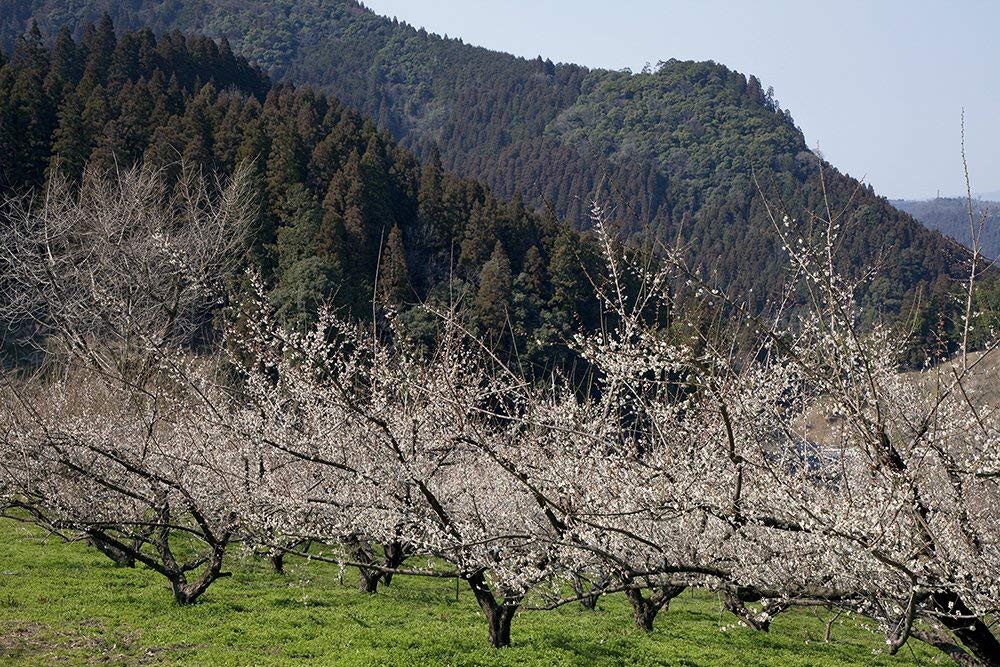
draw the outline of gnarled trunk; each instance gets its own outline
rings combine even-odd
[[[278,551],[280,552],[272,553],[269,557],[269,561],[273,571],[281,576],[285,573],[284,568],[284,563],[285,551]]]
[[[489,640],[492,647],[499,648],[509,647],[511,643],[510,635],[512,620],[518,607],[502,604],[486,615],[489,625]]]
[[[384,574],[381,571],[369,568],[359,567],[359,591],[368,594],[375,594],[377,591],[378,584]]]
[[[670,585],[657,587],[649,598],[645,598],[642,593],[642,589],[637,587],[626,589],[626,595],[632,607],[633,619],[637,628],[646,632],[652,632],[655,618],[660,611],[669,608],[669,602],[683,591],[687,587],[682,585]]]
[[[489,642],[495,648],[502,648],[509,647],[511,642],[510,635],[512,620],[520,603],[521,595],[507,595],[499,603],[486,583],[483,573],[479,572],[466,578],[487,620],[489,632]]]
[[[311,541],[306,539],[293,542],[282,548],[273,549],[267,557],[272,569],[276,574],[283,575],[285,574],[284,566],[286,557],[289,553],[294,552],[304,553],[308,551],[311,545]]]
[[[368,594],[372,594],[376,593],[379,582],[383,579],[384,573],[382,570],[374,567],[366,567],[362,564],[376,564],[376,559],[369,543],[358,541],[354,543],[352,551],[354,559],[359,563],[358,567],[359,575],[359,591]]]
[[[218,579],[231,576],[230,572],[222,572],[223,559],[225,548],[225,542],[216,546],[207,560],[205,568],[195,581],[188,581],[185,569],[174,569],[166,572],[176,602],[181,605],[187,605],[192,604]]]
[[[395,569],[400,567],[409,555],[409,553],[402,543],[396,541],[385,544],[383,548],[384,553],[385,567]],[[386,586],[390,585],[393,577],[393,572],[384,572],[382,576],[382,581]]]
[[[593,611],[596,607],[597,600],[608,583],[608,579],[606,577],[599,580],[591,586],[589,590],[586,589],[584,580],[581,576],[574,574],[571,581],[573,589],[579,599],[580,606],[586,610]]]
[[[940,612],[939,622],[960,640],[963,648],[972,661],[964,662],[956,652],[945,651],[960,664],[972,664],[990,667],[1000,667],[1000,642],[985,622],[974,614],[956,594],[934,594],[930,599],[933,607]],[[937,646],[943,650],[943,646]]]
[[[789,607],[786,603],[779,602],[764,606],[758,614],[745,606],[745,602],[755,602],[761,599],[759,595],[749,594],[742,589],[726,590],[723,599],[725,608],[742,620],[748,626],[756,631],[767,632],[774,617]]]

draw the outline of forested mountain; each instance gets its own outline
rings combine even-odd
[[[148,25],[159,35],[174,29],[228,38],[234,49],[273,76],[327,90],[394,135],[427,164],[439,157],[443,168],[484,181],[502,198],[522,197],[534,209],[550,202],[556,214],[585,229],[589,204],[595,196],[613,206],[615,221],[631,236],[655,242],[684,244],[692,262],[711,281],[748,296],[759,307],[784,281],[779,247],[760,190],[799,220],[828,200],[835,210],[847,206],[840,267],[850,270],[878,263],[882,270],[865,299],[873,309],[899,312],[907,294],[913,296],[941,277],[955,277],[962,272],[962,249],[902,214],[869,189],[824,163],[807,148],[802,134],[759,81],[713,63],[667,61],[643,73],[614,72],[514,57],[437,36],[376,15],[352,0],[8,0],[0,12],[0,43],[9,48],[34,17],[48,37],[64,26],[76,31],[106,10],[122,25]]]
[[[575,331],[597,325],[586,269],[596,275],[585,238],[552,216],[539,216],[517,199],[505,203],[480,184],[448,173],[432,153],[422,164],[371,121],[312,88],[273,84],[261,71],[233,53],[227,42],[169,32],[157,38],[148,28],[118,35],[109,17],[85,28],[79,43],[63,28],[49,49],[36,28],[18,39],[10,56],[0,60],[0,196],[36,192],[57,171],[77,182],[87,171],[102,172],[138,163],[176,172],[182,165],[225,176],[242,162],[252,162],[260,188],[261,209],[251,261],[262,272],[278,310],[289,321],[315,316],[319,306],[329,300],[361,317],[371,317],[374,294],[381,308],[393,309],[411,337],[431,336],[437,319],[413,304],[429,303],[443,309],[459,304],[473,327],[502,347],[513,345],[522,360],[558,364],[565,339]]]
[[[940,232],[958,241],[969,248],[972,244],[972,229],[969,218],[968,201],[964,198],[939,198],[925,200],[895,200],[891,203],[897,208],[909,214],[929,228]],[[989,258],[1000,258],[1000,202],[979,200],[973,200],[973,224],[978,227],[979,223],[984,222],[981,238],[982,252]]]

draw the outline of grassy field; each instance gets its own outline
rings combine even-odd
[[[810,610],[781,615],[768,635],[741,629],[719,630],[735,618],[722,612],[715,596],[701,592],[684,593],[658,621],[656,631],[649,637],[631,627],[627,602],[618,595],[602,600],[597,611],[587,612],[574,605],[552,612],[522,612],[514,620],[512,649],[494,650],[486,646],[484,622],[469,591],[462,589],[457,602],[452,582],[400,577],[376,596],[365,596],[355,591],[355,573],[345,572],[342,584],[337,567],[290,559],[285,578],[269,572],[262,561],[233,562],[235,577],[217,582],[197,605],[184,609],[173,604],[163,579],[148,569],[117,569],[105,557],[85,546],[44,539],[37,529],[0,520],[0,665],[15,665],[723,665],[926,665],[940,663],[938,656],[919,644],[895,658],[877,654],[881,641],[853,620],[840,620],[833,626],[832,643],[823,643],[823,622]]]

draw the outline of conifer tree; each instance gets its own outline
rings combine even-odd
[[[51,136],[57,121],[56,109],[44,88],[49,66],[49,55],[43,44],[37,23],[33,22],[31,30],[19,39],[12,54],[10,66],[16,71],[9,94],[10,135],[11,151],[5,158],[12,157],[17,169],[11,169],[8,176],[15,187],[25,187],[39,182],[43,176],[49,160]]]
[[[512,289],[511,312],[518,353],[531,363],[545,363],[542,357],[545,347],[544,343],[540,344],[536,339],[543,323],[542,316],[548,294],[548,283],[544,261],[537,246],[532,246],[525,255],[522,264],[522,270],[514,280]]]
[[[310,186],[318,191],[325,192],[329,185],[335,173],[343,167],[347,155],[348,147],[338,132],[328,132],[316,145],[311,154],[308,169]]]
[[[288,207],[289,188],[294,184],[301,184],[304,179],[305,156],[303,143],[296,130],[287,123],[282,123],[277,125],[271,135],[270,148],[266,165],[266,181],[272,212],[280,216]]]
[[[571,314],[576,311],[586,292],[586,284],[583,279],[581,263],[578,254],[577,239],[568,227],[563,227],[556,238],[553,248],[550,263],[550,273],[553,287],[552,304],[554,308],[567,314]]]
[[[80,58],[80,54],[68,28],[63,27],[59,32],[52,48],[50,65],[46,81],[46,88],[50,96],[55,97],[62,94],[63,87],[70,86],[75,86],[82,74],[82,64]]]
[[[500,242],[497,240],[489,260],[483,266],[479,278],[479,286],[473,306],[475,316],[481,332],[495,344],[500,342],[508,332],[508,321],[512,295],[512,283],[510,261]]]
[[[110,67],[117,43],[117,39],[112,21],[109,15],[105,13],[97,25],[88,26],[85,30],[82,44],[87,54],[82,82],[83,87],[88,90],[106,84]]]
[[[33,21],[29,31],[18,39],[11,57],[12,63],[23,73],[30,73],[34,76],[43,78],[48,74],[50,60],[48,52],[43,43],[41,32],[36,21]]]
[[[442,182],[443,174],[439,152],[435,149],[424,162],[421,171],[418,196],[418,211],[421,227],[427,236],[447,236],[450,230],[441,229],[443,221],[442,211],[444,204],[443,199],[444,195]]]
[[[47,172],[47,176],[51,177],[57,170],[72,181],[79,181],[82,176],[91,151],[92,140],[89,128],[84,119],[84,109],[79,97],[75,91],[65,97],[59,111],[57,128],[54,133],[51,158]]]
[[[112,90],[117,90],[128,82],[136,80],[144,74],[141,69],[141,62],[139,57],[140,45],[139,39],[135,33],[125,33],[118,42],[110,60],[107,78],[107,85]]]
[[[558,223],[534,215],[521,201],[503,205],[484,186],[448,173],[434,154],[423,166],[375,126],[334,99],[305,88],[275,87],[236,56],[205,39],[169,33],[157,39],[150,31],[116,33],[106,22],[87,28],[86,45],[76,45],[65,30],[47,51],[35,31],[21,39],[16,62],[0,65],[0,155],[16,155],[14,171],[9,160],[0,161],[0,189],[40,187],[57,170],[78,181],[86,169],[101,171],[124,168],[141,159],[151,168],[164,169],[165,182],[175,183],[183,158],[209,173],[225,177],[237,164],[250,163],[258,180],[259,205],[248,261],[260,274],[290,323],[308,319],[323,302],[346,307],[357,317],[371,318],[373,297],[397,306],[405,329],[430,344],[436,325],[410,304],[429,302],[445,307],[457,303],[468,305],[471,315],[500,340],[513,326],[519,355],[532,340],[551,340],[546,315],[553,297],[546,264]],[[579,252],[578,236],[570,231],[565,247]],[[41,158],[35,174],[24,168],[32,154]],[[48,109],[52,122],[40,123]]]
[[[335,253],[325,248],[321,250],[317,247],[322,225],[322,213],[309,194],[301,184],[293,184],[286,193],[282,212],[276,234],[276,247],[279,273],[287,272],[295,263],[313,256],[331,256]]]
[[[378,286],[381,299],[387,304],[394,305],[405,303],[412,292],[410,288],[409,272],[403,240],[403,235],[398,226],[393,226],[386,238],[382,251],[378,280]]]
[[[106,125],[98,140],[98,148],[114,155],[116,164],[120,167],[130,167],[141,159],[146,145],[148,145],[150,130],[148,120],[154,107],[144,81],[133,84],[130,80],[121,86],[116,105],[118,115]]]
[[[289,323],[300,326],[312,321],[323,306],[343,304],[345,301],[350,302],[353,298],[345,288],[344,271],[333,258],[312,256],[295,263],[283,274],[270,296],[280,318]]]
[[[488,259],[494,249],[497,236],[497,219],[499,215],[494,201],[474,204],[462,239],[459,257],[459,264],[469,277],[475,277]]]
[[[226,171],[231,171],[238,162],[237,158],[244,135],[245,125],[252,120],[247,113],[243,100],[238,97],[232,97],[224,93],[217,102],[217,106],[222,106],[225,110],[213,132],[213,160],[216,165]]]

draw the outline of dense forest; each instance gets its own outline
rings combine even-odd
[[[973,225],[970,226],[968,202],[966,198],[939,198],[927,200],[895,200],[891,203],[902,211],[906,212],[928,227],[948,236],[968,247],[972,245],[972,229],[982,223],[981,250],[986,256],[993,259],[1000,258],[1000,202],[979,200],[973,201]]]
[[[490,332],[497,345],[529,362],[559,364],[567,335],[597,325],[588,275],[597,273],[586,238],[553,217],[535,214],[519,200],[500,201],[484,185],[449,174],[432,154],[422,165],[376,126],[335,99],[306,87],[272,86],[265,74],[232,52],[227,42],[170,33],[157,38],[149,29],[117,35],[109,17],[87,27],[79,43],[64,29],[49,49],[36,28],[18,40],[9,59],[0,60],[0,154],[14,157],[0,162],[0,196],[36,192],[57,171],[76,183],[89,172],[99,173],[138,163],[170,172],[186,167],[224,176],[241,163],[252,162],[259,186],[261,211],[251,251],[252,262],[272,289],[271,297],[287,322],[314,317],[321,305],[330,302],[360,317],[371,317],[374,300],[414,338],[433,337],[436,318],[416,303],[443,309],[459,306],[477,331]]]
[[[531,209],[547,206],[578,228],[587,228],[590,202],[596,196],[612,206],[614,220],[625,233],[653,243],[682,244],[691,262],[712,282],[750,296],[758,308],[782,288],[781,253],[761,193],[799,220],[828,200],[834,209],[848,207],[840,268],[849,271],[879,263],[882,272],[864,298],[870,310],[895,313],[940,277],[954,278],[963,273],[961,249],[898,211],[868,188],[823,162],[807,146],[801,132],[760,81],[713,63],[665,61],[640,73],[595,70],[541,59],[524,59],[479,48],[378,16],[353,0],[131,0],[125,1],[12,0],[0,12],[0,44],[9,49],[35,17],[48,39],[67,26],[78,35],[87,21],[96,21],[106,9],[120,26],[149,26],[157,35],[176,29],[230,39],[233,50],[280,80],[312,85],[331,93],[393,135],[427,164],[440,158],[442,168],[485,182],[501,198],[521,196]]]

